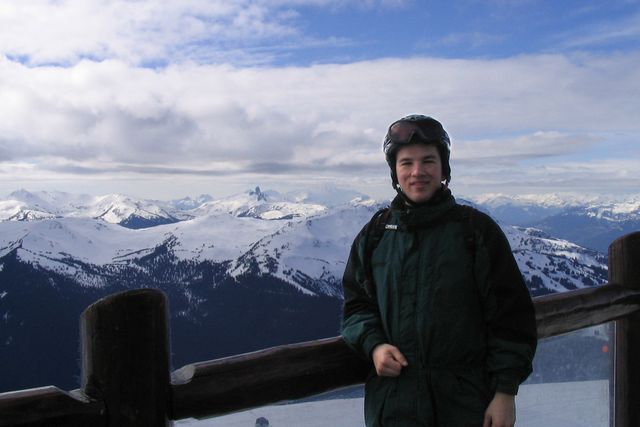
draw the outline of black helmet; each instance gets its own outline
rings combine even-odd
[[[420,143],[425,144],[432,144],[436,146],[440,154],[442,165],[442,173],[448,185],[451,179],[451,170],[449,162],[450,154],[450,138],[440,122],[431,117],[423,115],[409,115],[398,120],[391,124],[385,137],[383,144],[383,150],[385,154],[387,162],[391,170],[392,184],[393,188],[398,192],[398,182],[395,167],[396,154],[399,148],[404,145]]]

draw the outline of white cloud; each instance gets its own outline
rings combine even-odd
[[[370,0],[364,3],[353,0],[188,0],[175,1],[149,0],[134,1],[122,0],[103,1],[99,0],[34,0],[22,2],[0,0],[0,53],[33,66],[52,64],[72,65],[83,59],[103,60],[114,59],[137,65],[162,64],[190,61],[202,63],[220,63],[232,61],[237,64],[256,64],[272,62],[281,50],[350,43],[345,38],[332,37],[322,40],[303,34],[297,8],[381,8],[402,6],[403,0]]]
[[[636,43],[640,37],[640,14],[637,13],[614,21],[600,22],[593,24],[584,26],[576,30],[562,32],[556,36],[565,48],[574,48],[597,47],[613,43],[626,42]]]
[[[460,141],[455,150],[455,156],[461,163],[465,163],[488,160],[500,163],[517,163],[521,160],[579,154],[603,139],[590,135],[579,135],[567,134],[555,131],[539,131],[531,134],[523,135],[511,138],[501,138],[482,140]]]
[[[422,40],[416,43],[418,48],[444,47],[459,46],[463,46],[474,49],[480,47],[503,43],[505,40],[505,35],[501,34],[493,34],[485,32],[453,32],[439,39],[433,40]]]
[[[73,63],[84,57],[103,59],[116,58],[133,63],[168,60],[169,56],[179,57],[182,48],[193,49],[200,44],[208,44],[215,41],[214,45],[222,46],[225,41],[250,41],[296,35],[297,31],[290,21],[293,15],[277,10],[271,10],[265,3],[248,0],[188,0],[177,2],[116,0],[107,2],[96,0],[73,0],[57,1],[36,0],[28,2],[3,1],[0,5],[0,51],[8,55],[23,57],[31,64],[54,63]]]
[[[455,189],[464,194],[479,194],[485,192],[488,188],[499,192],[516,194],[535,193],[567,193],[571,192],[595,195],[614,195],[637,194],[640,180],[640,170],[637,166],[639,159],[606,159],[601,161],[587,162],[564,162],[530,167],[512,166],[503,167],[499,165],[480,163],[475,167],[470,169],[464,167],[454,168],[453,184]]]
[[[527,186],[606,187],[608,177],[617,177],[616,188],[631,187],[637,178],[639,120],[640,102],[640,53],[526,55],[497,59],[390,58],[363,62],[295,67],[275,67],[279,59],[300,56],[314,58],[307,50],[328,47],[334,57],[350,57],[340,49],[368,42],[353,34],[310,30],[315,12],[332,17],[415,6],[413,0],[182,0],[176,3],[157,0],[33,0],[21,2],[0,0],[0,187],[15,186],[19,182],[70,182],[79,176],[105,187],[109,181],[144,182],[148,190],[156,179],[173,188],[217,178],[243,185],[256,178],[305,184],[324,179],[337,179],[371,188],[389,183],[380,145],[388,123],[403,115],[416,112],[431,114],[442,121],[453,138],[454,184],[473,192],[482,187],[510,186],[514,189]],[[582,29],[539,35],[562,48],[602,47],[618,42],[635,43],[640,27],[640,15],[630,14],[622,20],[602,19]],[[435,37],[442,43],[486,45],[496,43],[509,34],[494,35],[493,28],[471,27]],[[534,2],[491,1],[489,10],[508,18],[512,10],[535,7]],[[470,2],[470,10],[481,3]],[[626,160],[619,160],[626,148]]]
[[[548,182],[548,171],[539,174],[528,160],[545,158],[550,167],[572,155],[578,160],[602,150],[620,131],[631,147],[640,131],[637,113],[640,109],[639,54],[574,57],[555,55],[523,56],[500,60],[390,59],[339,65],[277,68],[273,67],[240,68],[220,65],[181,64],[159,69],[139,68],[121,61],[81,62],[71,67],[29,67],[7,59],[0,59],[0,163],[29,164],[40,173],[92,176],[201,176],[222,177],[278,174],[289,177],[290,181],[335,175],[387,181],[386,170],[380,146],[388,124],[403,115],[416,112],[431,114],[442,121],[453,138],[454,174],[454,185],[486,183],[483,171],[487,163],[501,165],[502,179],[524,185],[530,181]],[[586,173],[574,168],[563,168],[566,185],[584,186]],[[9,182],[13,177],[0,168],[0,179]],[[603,167],[597,162],[591,162],[592,172]],[[629,158],[638,162],[637,152]]]

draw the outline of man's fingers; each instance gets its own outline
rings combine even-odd
[[[392,356],[402,367],[407,367],[408,363],[406,359],[402,353],[395,347],[391,347],[390,352]]]
[[[394,369],[390,367],[382,367],[382,368],[378,374],[380,376],[385,376],[392,377],[399,376],[400,372],[400,369]]]
[[[406,359],[396,347],[389,344],[381,344],[374,349],[373,354],[373,359],[377,374],[381,376],[398,376],[404,366],[408,366]]]
[[[402,367],[402,365],[397,361],[392,358],[387,358],[383,364],[383,370],[389,374],[391,374],[395,376],[400,374]]]

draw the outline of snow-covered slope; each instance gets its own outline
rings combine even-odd
[[[215,214],[226,213],[236,217],[249,217],[268,220],[288,219],[297,218],[308,217],[325,212],[327,208],[321,204],[288,201],[282,196],[262,192],[258,186],[256,189],[245,193],[217,200],[213,200],[203,204],[189,212],[195,216],[202,216]]]
[[[245,193],[216,200],[201,196],[201,204],[194,208],[179,211],[169,202],[140,201],[121,195],[97,197],[56,193],[30,193],[23,191],[12,193],[9,200],[0,203],[0,212],[12,212],[19,206],[29,206],[32,212],[31,221],[20,221],[8,216],[0,224],[0,258],[15,250],[19,259],[41,268],[76,278],[86,286],[100,286],[103,282],[106,267],[111,273],[142,258],[158,252],[159,248],[170,252],[173,262],[188,261],[193,263],[210,262],[225,265],[228,276],[235,278],[248,275],[270,276],[289,284],[302,293],[340,296],[340,282],[350,245],[355,235],[382,204],[366,198],[355,199],[348,203],[330,207],[321,204],[290,201],[290,197],[274,192],[263,192],[257,187]],[[514,227],[501,223],[521,269],[535,295],[596,285],[604,281],[606,274],[606,260],[603,254],[551,236],[535,228]],[[171,219],[172,222],[139,229],[123,227],[132,218],[144,218],[149,221],[159,218]],[[610,212],[635,211],[633,206],[624,208],[610,208]]]
[[[330,295],[340,295],[341,291],[336,285],[339,281],[344,270],[349,249],[355,235],[382,205],[371,200],[363,202],[356,201],[330,211],[324,215],[320,215],[297,222],[290,222],[276,232],[257,241],[247,253],[232,264],[231,275],[243,274],[255,266],[261,274],[270,274],[283,280],[306,292],[314,292]]]
[[[511,196],[491,194],[493,195],[478,196],[473,199],[481,208],[504,223],[541,229],[553,236],[562,238],[586,247],[605,252],[612,241],[621,236],[640,229],[640,195],[619,198],[612,196],[603,197],[543,195],[531,195]]]
[[[0,221],[33,221],[41,219],[54,218],[57,216],[53,213],[42,210],[36,207],[32,207],[26,203],[16,200],[6,200],[4,201],[0,201]]]
[[[517,262],[534,296],[552,292],[562,292],[602,284],[606,280],[607,262],[606,257],[597,251],[581,247],[565,240],[553,238],[545,233],[537,229],[506,226],[502,226],[506,234]]]
[[[640,220],[640,199],[636,200],[632,200],[623,202],[609,203],[604,203],[585,208],[586,215],[592,217],[615,221]]]
[[[85,207],[74,212],[69,213],[70,216],[90,217],[102,220],[109,223],[128,226],[131,228],[140,228],[179,221],[172,214],[162,207],[152,202],[146,201],[140,201],[124,195],[114,194],[96,198],[93,203]],[[131,226],[138,221],[140,226],[135,225]]]
[[[473,197],[472,200],[498,218],[508,223],[519,225],[536,222],[548,217],[568,212],[578,213],[588,216],[615,221],[636,220],[640,219],[640,195],[621,198],[616,198],[612,196],[587,196],[548,194],[542,195],[509,195],[492,193]]]
[[[143,228],[178,221],[179,215],[174,214],[160,202],[137,200],[126,195],[116,194],[101,196],[79,195],[61,192],[36,192],[32,193],[24,190],[19,190],[10,194],[6,200],[0,201],[0,221],[26,221],[57,217],[88,218],[100,219],[105,222],[122,225],[131,228]]]

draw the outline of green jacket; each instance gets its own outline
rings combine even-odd
[[[382,343],[396,345],[410,363],[397,378],[378,377],[373,369],[365,385],[365,422],[369,427],[454,426],[481,426],[484,411],[496,391],[516,395],[519,384],[530,375],[537,338],[533,305],[506,238],[497,224],[483,213],[475,210],[472,221],[461,221],[457,212],[460,208],[448,190],[440,193],[426,207],[408,208],[398,196],[392,203],[388,224],[397,225],[397,229],[386,229],[371,257],[375,295],[367,291],[364,259],[366,227],[355,238],[343,278],[344,304],[342,335],[348,345],[370,362],[373,347]]]

